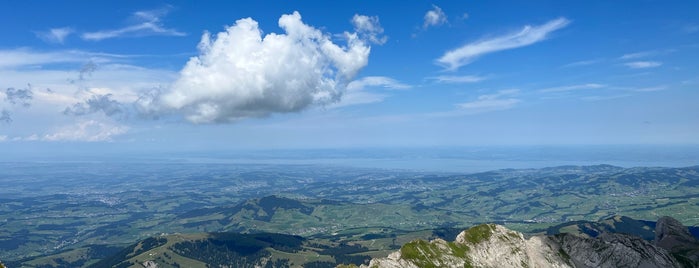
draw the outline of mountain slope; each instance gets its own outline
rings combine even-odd
[[[459,234],[454,242],[447,242],[441,239],[436,239],[429,242],[421,240],[412,241],[385,258],[374,259],[367,265],[361,267],[382,268],[453,267],[608,267],[684,267],[667,250],[639,237],[625,234],[604,234],[596,238],[584,237],[568,234],[559,234],[551,236],[538,235],[526,239],[522,234],[499,225],[485,224],[470,228]]]
[[[549,238],[559,244],[563,252],[570,257],[571,262],[575,264],[573,267],[599,267],[603,268],[624,267],[682,267],[666,250],[638,237],[624,234],[605,234],[595,238],[586,238],[568,234],[559,234]]]
[[[699,240],[691,235],[687,228],[683,226],[680,222],[673,218],[665,216],[660,218],[656,224],[655,237],[655,244],[666,249],[680,262],[687,267],[699,267]]]
[[[88,266],[93,268],[110,267],[185,267],[195,268],[216,267],[237,267],[241,268],[264,267],[334,267],[338,264],[361,264],[369,261],[372,256],[364,255],[372,251],[358,243],[334,243],[330,241],[319,239],[311,240],[298,236],[268,233],[247,234],[233,233],[201,233],[197,234],[177,234],[149,238],[127,247],[119,253]]]

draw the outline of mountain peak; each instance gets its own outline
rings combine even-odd
[[[436,239],[429,242],[422,240],[415,240],[403,246],[400,251],[394,253],[385,258],[372,260],[369,265],[364,267],[483,267],[571,267],[566,255],[561,254],[557,245],[544,237],[536,236],[526,239],[523,234],[509,229],[501,225],[489,224],[482,224],[463,231],[457,236],[455,242],[450,242],[440,239]]]
[[[398,251],[393,253],[386,258],[372,259],[367,267],[375,268],[392,267],[410,268],[427,267],[591,267],[683,267],[680,263],[664,249],[636,236],[611,233],[594,238],[582,237],[570,234],[560,234],[548,236],[538,235],[527,238],[521,233],[496,224],[481,224],[462,231],[452,243],[441,239],[436,239],[429,242],[422,240],[415,240],[406,244]]]

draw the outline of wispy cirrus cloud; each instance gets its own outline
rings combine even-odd
[[[375,88],[394,90],[402,90],[411,88],[412,86],[400,82],[392,78],[381,76],[369,76],[353,81],[348,84],[340,102],[328,106],[334,108],[349,106],[354,105],[374,103],[383,101],[388,95],[384,93],[374,92],[367,90],[372,88],[377,89]]]
[[[642,58],[650,56],[657,54],[657,51],[644,51],[642,52],[630,53],[620,56],[619,59],[624,60],[628,60]]]
[[[76,141],[93,142],[112,141],[114,137],[128,132],[129,128],[126,126],[92,120],[85,120],[72,125],[65,126],[60,128],[53,133],[44,135],[40,140],[49,141]]]
[[[591,96],[586,96],[581,98],[581,100],[586,101],[604,101],[617,99],[624,98],[632,96],[633,95],[627,94],[618,94],[620,95],[615,95],[601,96],[597,95]]]
[[[430,78],[433,79],[440,83],[474,83],[482,81],[488,79],[488,78],[484,76],[472,75],[451,76],[449,75],[443,75],[441,76],[434,77]]]
[[[642,69],[658,67],[662,65],[662,63],[657,61],[636,61],[632,62],[624,63],[624,65],[630,68],[635,69]]]
[[[73,28],[67,27],[63,27],[61,28],[53,28],[46,31],[35,32],[36,36],[42,40],[49,43],[63,44],[66,38],[71,34],[75,32]]]
[[[82,39],[92,41],[99,41],[112,38],[127,37],[135,37],[159,35],[162,36],[186,36],[186,33],[177,30],[173,28],[167,28],[162,21],[162,18],[168,14],[172,8],[168,7],[152,10],[140,11],[134,12],[130,18],[131,21],[135,21],[135,23],[118,29],[104,30],[83,33],[81,36]]]
[[[571,85],[555,87],[547,88],[538,90],[538,92],[542,93],[563,92],[573,91],[578,90],[593,89],[597,89],[606,87],[606,85],[594,83],[586,83],[588,84],[583,84]]]
[[[487,112],[491,111],[504,110],[510,109],[516,106],[521,100],[513,97],[519,93],[519,89],[510,89],[508,90],[501,90],[494,94],[481,95],[474,101],[457,104],[457,107],[463,112],[471,114]]]
[[[617,59],[624,60],[637,60],[642,58],[646,58],[650,57],[659,56],[676,52],[676,49],[657,49],[653,50],[650,50],[631,53],[628,53],[621,56]]]
[[[95,120],[83,120],[55,128],[46,134],[42,134],[34,133],[22,136],[16,136],[10,139],[9,137],[5,136],[0,141],[11,141],[15,142],[30,141],[57,142],[112,142],[116,137],[127,133],[131,129],[127,126],[121,125],[110,122]]]
[[[592,60],[587,60],[577,61],[566,64],[560,67],[566,68],[573,67],[587,66],[596,64],[601,62],[605,60],[601,59],[590,59]]]
[[[84,53],[80,53],[75,51],[59,51],[43,52],[30,50],[25,48],[20,49],[0,50],[0,69],[6,68],[11,69],[28,66],[40,65],[60,63],[71,63],[84,62],[86,57]]]
[[[669,88],[666,86],[656,86],[652,87],[647,87],[635,88],[631,89],[631,91],[638,92],[651,92],[667,90]]]
[[[388,89],[408,89],[412,87],[412,86],[402,83],[394,79],[388,77],[382,76],[370,76],[355,80],[349,83],[347,87],[349,89],[354,89],[367,87],[371,86],[376,87],[380,87]]]
[[[499,51],[517,48],[527,46],[544,40],[548,37],[550,33],[565,27],[571,22],[565,18],[559,18],[550,21],[542,25],[534,26],[528,25],[523,27],[520,31],[507,34],[470,43],[458,48],[448,51],[441,57],[436,60],[437,64],[444,66],[447,70],[455,70],[462,66],[469,64],[474,61],[479,57],[483,55]]]
[[[76,50],[39,51],[26,48],[0,50],[0,69],[16,69],[26,67],[31,67],[55,64],[83,64],[88,61],[96,63],[101,63],[112,62],[127,58],[136,57],[132,55],[124,55],[104,53],[100,53]]]

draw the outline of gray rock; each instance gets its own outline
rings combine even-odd
[[[653,244],[638,237],[622,234],[605,234],[595,238],[586,238],[568,234],[560,234],[552,237],[570,257],[576,267],[598,267],[602,268],[625,267],[682,267],[667,251]]]
[[[655,233],[656,234],[655,241],[656,245],[666,250],[681,263],[686,267],[699,267],[699,240],[698,240],[690,234],[688,228],[675,219],[670,217],[662,217],[657,221]]]
[[[562,267],[594,268],[638,267],[642,268],[695,267],[678,260],[665,249],[660,246],[633,235],[610,233],[605,233],[595,238],[577,236],[572,234],[543,235],[526,238],[520,233],[498,225],[488,224],[473,227],[460,233],[452,243],[439,239],[428,242],[413,241],[407,244],[399,251],[393,253],[387,258],[373,259],[369,264],[361,267],[393,268],[442,267]],[[685,239],[686,229],[678,229],[676,223],[668,221],[660,228],[664,228],[659,241],[675,237]],[[403,256],[402,252],[410,255]]]

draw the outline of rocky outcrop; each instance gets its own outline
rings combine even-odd
[[[617,234],[610,233],[601,235],[596,238],[589,238],[581,237],[570,234],[560,234],[550,237],[558,243],[563,251],[569,256],[572,263],[577,267],[598,267],[602,268],[627,267],[681,267],[677,261],[669,255],[667,251],[649,242],[638,237],[622,234]]]
[[[640,267],[644,268],[661,267],[682,267],[682,265],[663,248],[636,236],[610,233],[595,238],[583,237],[570,234],[561,234],[550,236],[533,236],[526,239],[523,234],[495,224],[485,224],[473,227],[460,233],[453,243],[440,239],[430,241],[416,240],[406,244],[398,251],[393,253],[386,258],[373,259],[368,265],[361,267],[382,268],[452,267],[603,267]]]
[[[674,218],[668,217],[661,217],[657,222],[655,232],[655,243],[656,245],[665,249],[682,264],[686,267],[699,267],[699,240],[692,236],[687,228]]]
[[[501,225],[485,224],[473,227],[460,233],[457,237],[455,242],[449,242],[439,239],[428,242],[421,240],[415,240],[403,246],[400,251],[393,253],[386,258],[374,259],[366,267],[401,268],[436,267],[568,267],[573,267],[566,255],[561,253],[559,246],[545,236],[537,236],[526,239],[521,233],[509,230]]]
[[[141,264],[144,268],[157,268],[159,267],[157,263],[155,261],[149,260],[150,261],[145,261],[145,262]]]
[[[545,236],[536,236],[526,239],[521,233],[510,230],[500,225],[489,224],[474,227],[459,234],[456,239],[456,243],[463,245],[467,245],[469,249],[466,255],[469,260],[471,265],[475,267],[572,267],[565,256],[559,253],[559,247]],[[483,236],[490,231],[490,236]]]

